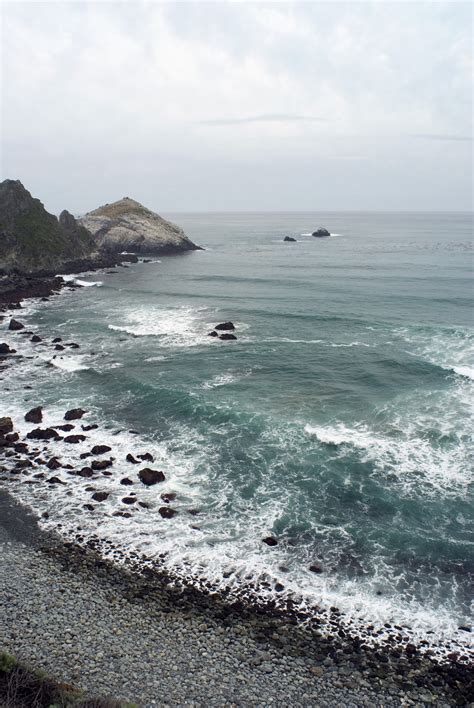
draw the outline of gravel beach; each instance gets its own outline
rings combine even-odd
[[[57,679],[80,686],[88,692],[133,701],[140,706],[266,706],[274,705],[305,706],[333,706],[470,705],[466,669],[443,669],[426,660],[394,656],[387,652],[354,651],[354,647],[318,637],[281,619],[242,609],[226,607],[218,601],[168,587],[160,580],[131,574],[100,560],[97,556],[60,543],[58,538],[40,532],[33,518],[4,492],[0,496],[0,645],[20,660],[45,671]]]

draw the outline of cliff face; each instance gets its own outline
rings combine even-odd
[[[95,241],[85,228],[77,223],[73,216],[66,212],[62,213],[60,219],[46,211],[42,203],[31,195],[18,180],[6,180],[0,184],[0,272],[7,273],[15,272],[32,274],[55,273],[66,270],[83,261],[93,260],[98,256]]]
[[[119,253],[123,251],[129,251],[139,254],[169,254],[200,249],[193,242],[188,239],[180,227],[168,221],[146,208],[135,200],[126,197],[118,201],[101,207],[80,218],[79,222],[92,233],[99,248],[110,252]]]

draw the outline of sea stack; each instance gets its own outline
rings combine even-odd
[[[312,233],[313,238],[314,237],[330,237],[330,232],[325,228],[321,228],[321,227]]]
[[[184,234],[181,228],[148,209],[138,202],[128,197],[124,198],[111,204],[107,204],[88,213],[79,219],[80,223],[92,233],[97,245],[101,250],[116,253],[130,251],[136,254],[172,254],[201,249]]]

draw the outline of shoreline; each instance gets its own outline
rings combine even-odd
[[[397,684],[407,684],[407,675],[415,665],[420,667],[421,675],[427,677],[426,684],[434,691],[436,685],[431,685],[429,677],[451,677],[455,685],[459,679],[467,682],[468,668],[456,658],[447,664],[438,664],[426,655],[420,655],[417,647],[407,641],[403,647],[391,641],[370,647],[364,645],[364,640],[357,637],[350,637],[345,626],[339,622],[337,607],[331,615],[328,625],[332,633],[329,637],[322,636],[315,617],[303,616],[298,609],[278,608],[274,600],[269,603],[252,601],[226,598],[224,593],[216,592],[216,588],[208,587],[206,592],[189,586],[185,587],[182,580],[174,578],[158,566],[151,568],[149,562],[135,566],[135,574],[131,574],[125,567],[112,563],[100,554],[96,554],[89,543],[88,551],[76,543],[42,530],[40,538],[51,540],[43,543],[39,552],[44,555],[52,555],[61,562],[66,562],[75,574],[85,563],[88,568],[103,568],[115,578],[118,572],[127,587],[132,587],[138,577],[146,577],[147,594],[150,586],[162,596],[164,592],[172,606],[174,599],[185,597],[188,609],[204,606],[206,613],[216,611],[218,616],[229,611],[244,622],[250,617],[287,627],[296,627],[295,632],[309,633],[302,643],[316,643],[320,653],[326,650],[350,656],[365,656],[374,658],[380,667],[386,667],[382,672],[386,676],[399,675],[404,679]],[[31,514],[28,522],[23,516],[23,531],[33,530],[33,523],[39,528],[35,518]],[[463,692],[461,688],[451,686],[452,690],[460,697]],[[425,682],[418,677],[420,683],[416,685],[425,687]]]

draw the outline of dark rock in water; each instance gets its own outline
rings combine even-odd
[[[76,475],[86,478],[88,478],[92,477],[94,473],[91,467],[83,467],[81,470],[77,471]]]
[[[224,330],[228,331],[231,330],[235,330],[235,325],[231,322],[229,321],[216,325],[214,329],[217,330]]]
[[[158,511],[160,515],[164,518],[168,519],[174,517],[178,512],[175,510],[169,507],[160,507]]]
[[[25,459],[23,460],[19,460],[15,465],[16,468],[20,470],[28,468],[33,467],[33,463],[29,460]]]
[[[43,407],[39,406],[32,409],[25,414],[24,418],[26,422],[37,423],[43,422],[42,421],[42,408]]]
[[[76,444],[82,442],[86,440],[86,436],[81,434],[72,434],[74,435],[69,435],[64,438],[64,442],[72,444]]]
[[[139,471],[138,476],[141,482],[147,486],[151,486],[157,483],[165,481],[165,476],[163,472],[157,470],[153,470],[149,468],[145,468]]]
[[[321,574],[323,571],[322,567],[319,565],[315,564],[308,567],[311,572],[318,574]]]
[[[84,410],[80,408],[76,408],[78,409],[74,409],[68,410],[64,416],[65,421],[66,420],[73,420],[81,418],[87,411]]]
[[[70,343],[66,343],[66,346],[68,346],[75,349],[80,348],[80,345],[76,343],[72,342]]]
[[[60,437],[56,430],[52,428],[40,429],[42,428],[35,428],[26,435],[28,439],[46,440],[53,439],[57,439]]]
[[[311,234],[313,235],[311,236],[318,237],[328,237],[330,236],[330,232],[327,229],[323,228],[319,228]]]
[[[160,495],[160,498],[166,503],[168,503],[175,500],[176,498],[176,493],[164,493]]]
[[[147,461],[154,462],[154,458],[153,455],[148,452],[145,452],[147,453],[137,455],[138,458],[143,461]]]
[[[282,592],[284,589],[284,585],[280,583],[276,583],[274,587],[275,591],[278,592]]]
[[[140,464],[138,460],[136,460],[129,452],[126,457],[126,461],[127,461],[133,464]]]
[[[106,500],[109,496],[110,495],[106,492],[96,492],[92,495],[92,499],[98,502],[101,502]]]
[[[113,465],[113,460],[111,459],[107,459],[109,460],[96,460],[92,461],[91,466],[93,470],[103,470]]]
[[[84,452],[86,453],[82,453],[79,455],[80,459],[85,459],[91,456],[91,453],[89,452]]]
[[[55,476],[53,476],[47,480],[48,483],[53,484],[58,484],[65,485],[65,482]]]
[[[216,331],[212,331],[208,333],[208,336],[213,337],[217,337],[219,336],[217,332]]]
[[[188,509],[188,513],[193,516],[197,516],[198,515],[201,513],[199,509]]]
[[[139,501],[138,503],[140,507],[148,509],[150,508],[150,506],[149,504],[145,502]]]
[[[13,432],[5,435],[5,442],[9,445],[11,445],[15,443],[19,440],[19,434],[15,432]]]
[[[237,340],[237,337],[233,334],[228,333],[224,333],[219,336],[219,339],[224,340]]]
[[[128,512],[117,511],[113,513],[114,518],[115,517],[130,518],[132,517],[132,514]]]
[[[14,448],[17,453],[24,454],[28,452],[28,445],[25,443],[18,443],[14,445]]]
[[[285,242],[296,242],[296,239],[292,237],[288,236],[285,236],[283,240]]]
[[[123,499],[122,497],[122,503],[130,505],[136,503],[137,500],[136,497],[124,497]]]
[[[274,537],[267,537],[261,540],[269,546],[276,546],[278,543],[277,539]]]
[[[83,507],[84,509],[89,511],[93,511],[95,507],[91,504],[84,504]]]
[[[58,343],[62,341],[62,338],[60,337],[55,337],[52,341],[53,344]]]
[[[8,433],[13,431],[13,423],[10,417],[1,417],[0,420],[0,435],[4,435]]]
[[[58,429],[62,431],[67,432],[73,429],[74,429],[75,426],[74,425],[69,423],[69,424],[60,425],[54,426]]]
[[[12,318],[9,323],[9,325],[8,329],[13,331],[17,331],[23,329],[24,329],[24,325],[20,322]]]
[[[60,344],[56,344],[54,347],[55,350],[59,351],[63,351],[65,348],[64,346]]]
[[[119,483],[125,486],[129,486],[134,484],[134,482],[130,479],[126,477],[127,478],[122,478]]]
[[[47,467],[52,470],[57,469],[61,467],[61,464],[57,457],[52,457],[46,464]]]
[[[42,339],[38,334],[37,336],[36,334],[31,337],[30,341],[34,343],[41,342],[42,340]]]
[[[460,630],[466,632],[471,632],[471,628],[470,626],[462,625],[457,628]]]
[[[106,453],[107,452],[111,451],[112,448],[109,446],[104,444],[102,445],[95,445],[91,450],[91,454],[94,455],[101,455]]]
[[[4,355],[9,354],[16,353],[16,350],[10,348],[8,344],[6,343],[0,343],[0,355]]]
[[[89,431],[95,429],[97,429],[99,426],[96,424],[91,424],[89,425],[81,425],[82,430],[85,431]]]

